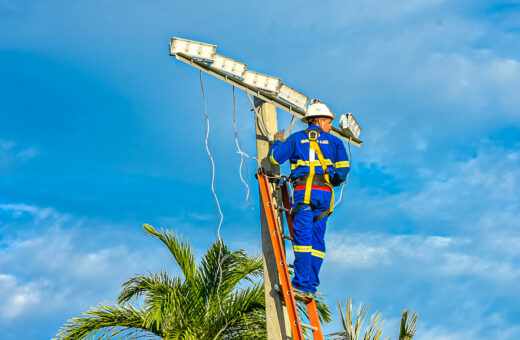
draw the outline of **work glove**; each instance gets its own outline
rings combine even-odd
[[[283,142],[285,141],[284,134],[285,134],[285,130],[279,130],[279,131],[275,133],[273,137],[274,141],[278,141]]]

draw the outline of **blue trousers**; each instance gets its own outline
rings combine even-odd
[[[325,252],[325,246],[324,237],[326,229],[327,216],[313,223],[314,218],[330,208],[331,192],[318,189],[312,189],[310,204],[303,204],[299,210],[293,218],[293,227],[294,231],[293,248],[295,257],[294,266],[295,275],[292,281],[293,286],[303,291],[308,292],[315,293],[319,284],[319,273],[323,260]],[[295,207],[304,200],[305,190],[295,190],[294,193],[293,207]]]

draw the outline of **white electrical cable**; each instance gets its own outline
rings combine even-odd
[[[250,93],[245,92],[248,99],[250,103],[258,121],[260,125],[260,129],[264,136],[266,136],[269,142],[273,142],[273,138],[269,133],[265,125],[264,121],[261,117],[256,108],[249,94]]]
[[[290,134],[291,131],[293,127],[298,119],[298,117],[294,116],[293,116],[290,123],[289,127],[287,129],[284,134],[284,140],[286,140]]]
[[[210,159],[211,187],[212,192],[216,210],[216,220],[215,224],[216,230],[217,241],[219,245],[218,268],[219,270],[219,281],[217,287],[216,293],[220,310],[223,315],[225,315],[223,310],[222,305],[219,294],[219,290],[221,285],[222,279],[222,269],[221,262],[223,261],[222,256],[222,244],[223,242],[220,233],[221,226],[224,218],[215,189],[214,183],[215,177],[215,167],[214,160],[211,153],[209,141],[209,134],[210,130],[209,117],[207,111],[207,107],[205,93],[202,78],[202,71],[200,71],[200,83],[202,92],[204,107],[205,128],[206,132],[205,141],[206,150]],[[217,218],[220,213],[220,222]]]
[[[341,187],[340,196],[336,203],[335,203],[333,207],[334,209],[342,202],[343,194],[344,189],[347,182],[346,180]],[[348,175],[347,176],[348,178]]]
[[[349,173],[347,175],[346,179],[341,188],[339,200],[334,204],[333,208],[335,208],[342,203],[343,196],[343,192],[346,185],[348,181],[350,174],[350,170]],[[350,167],[352,170],[352,160],[350,143],[346,143],[348,144],[349,153]]]
[[[205,131],[206,132],[205,139],[205,145],[210,161],[211,190],[213,194],[213,198],[215,206],[216,214],[216,220],[215,224],[216,230],[216,235],[219,241],[221,239],[220,232],[224,216],[223,215],[217,195],[215,189],[215,165],[210,148],[209,138],[210,128],[210,124],[209,117],[207,111],[207,107],[204,88],[202,78],[202,71],[200,71],[200,81],[203,99],[204,105]],[[220,214],[220,220],[218,219]]]
[[[251,204],[249,200],[250,194],[250,186],[251,184],[249,179],[249,175],[248,171],[247,162],[244,162],[244,156],[251,158],[253,158],[242,151],[237,127],[236,116],[236,103],[235,92],[235,88],[233,85],[232,89],[233,97],[233,118],[235,137],[235,141],[237,149],[237,153],[239,153],[241,157],[240,165],[239,170],[239,174],[241,182],[246,186],[247,192],[246,197],[246,201],[249,207],[254,210],[254,208]],[[245,166],[245,170],[246,174],[247,182],[243,179],[242,170],[243,166]]]

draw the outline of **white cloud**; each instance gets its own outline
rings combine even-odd
[[[487,318],[485,322],[474,322],[473,327],[464,327],[457,329],[449,328],[437,325],[436,326],[432,326],[426,323],[419,322],[418,330],[414,339],[421,340],[472,340],[482,338],[493,339],[510,340],[517,339],[520,334],[520,327],[509,325],[497,315],[495,315],[491,318]],[[483,336],[483,334],[489,334],[490,329],[492,332],[492,337]]]
[[[46,284],[36,282],[25,284],[20,284],[15,276],[7,274],[0,273],[0,287],[3,287],[0,291],[0,301],[3,301],[0,305],[0,317],[7,319],[12,319],[22,314],[29,309],[36,307],[40,303],[41,297],[40,289]]]
[[[21,164],[39,155],[39,150],[33,146],[26,148],[19,147],[16,142],[0,139],[0,174],[8,174],[14,169]]]
[[[463,240],[460,241],[445,237],[439,236],[401,235],[382,234],[360,233],[345,235],[335,233],[331,233],[326,238],[330,240],[327,246],[327,261],[331,261],[343,268],[365,268],[377,266],[393,266],[404,259],[411,261],[420,261],[435,262],[441,253],[452,244],[466,242]]]
[[[5,211],[10,214],[12,218],[16,219],[29,216],[31,218],[33,218],[35,223],[40,223],[43,221],[52,219],[56,223],[62,223],[66,220],[70,220],[70,216],[65,214],[57,213],[54,209],[50,208],[43,208],[32,205],[29,205],[17,203],[18,204],[0,204],[0,209]]]
[[[402,270],[403,266],[417,268],[413,275],[418,279],[428,277],[458,278],[469,277],[479,282],[487,282],[497,287],[512,287],[520,278],[518,263],[520,236],[519,222],[520,218],[520,175],[519,152],[496,147],[486,144],[477,155],[464,161],[450,164],[440,173],[434,173],[424,180],[420,188],[385,196],[363,195],[355,199],[363,201],[358,207],[352,208],[365,224],[367,231],[349,232],[336,232],[338,221],[346,220],[341,210],[332,217],[331,231],[327,236],[327,261],[332,263],[338,271],[349,269],[371,269]],[[394,215],[398,215],[394,223],[403,223],[408,220],[413,222],[412,234],[396,235],[388,232],[396,227],[387,223]]]
[[[520,214],[519,210],[514,208],[520,206],[520,197],[518,193],[520,189],[520,165],[518,161],[518,152],[491,147],[486,147],[479,152],[476,157],[462,162],[451,164],[440,174],[423,184],[423,190],[415,194],[400,194],[398,206],[409,216],[418,221],[426,219],[440,221],[455,221],[462,225],[473,228],[475,223],[479,224],[483,222],[489,225],[493,219],[504,213],[510,207]]]
[[[0,300],[5,302],[0,307],[1,323],[15,323],[34,318],[42,314],[61,318],[56,329],[73,313],[78,315],[89,307],[104,301],[112,301],[116,296],[122,283],[135,274],[163,269],[171,262],[165,248],[143,237],[143,244],[129,244],[129,238],[121,238],[121,226],[111,225],[100,226],[99,222],[60,213],[54,209],[22,204],[2,204],[0,208],[2,220],[7,221],[2,229],[3,245],[0,249],[0,284],[2,288]],[[27,230],[25,234],[16,234],[19,229]],[[172,274],[177,270],[174,266]]]
[[[520,113],[520,98],[516,95],[516,90],[520,85],[520,62],[512,59],[499,56],[488,50],[477,50],[465,55],[458,53],[435,53],[429,56],[416,74],[414,83],[419,86],[423,84],[436,90],[430,92],[444,105],[449,105],[457,107],[459,117],[470,117],[473,119],[464,123],[471,125],[499,120],[503,117],[517,120]]]
[[[418,331],[415,338],[418,340],[471,340],[479,338],[478,330],[474,329],[454,330],[441,327],[437,326],[424,330],[419,327]]]

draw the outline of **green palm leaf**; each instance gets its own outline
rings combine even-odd
[[[193,249],[190,243],[182,238],[182,235],[178,235],[172,231],[166,231],[161,228],[160,233],[152,226],[148,224],[144,224],[143,226],[146,231],[144,235],[149,235],[159,239],[168,249],[175,259],[184,275],[185,279],[189,281],[196,275],[196,263]]]
[[[147,316],[146,312],[141,309],[131,306],[116,305],[112,306],[102,304],[97,307],[92,308],[88,311],[84,313],[85,317],[76,317],[68,320],[68,324],[63,327],[57,335],[57,339],[84,339],[98,335],[103,339],[110,339],[118,335],[122,335],[120,338],[128,337],[137,330],[141,330],[146,332],[140,336],[147,336],[150,338],[156,338],[162,336],[161,330],[157,328],[148,326],[146,320]],[[125,336],[121,332],[128,332]]]
[[[417,325],[418,314],[414,312],[410,312],[410,310],[403,310],[401,320],[400,327],[399,340],[411,340],[415,336]]]

